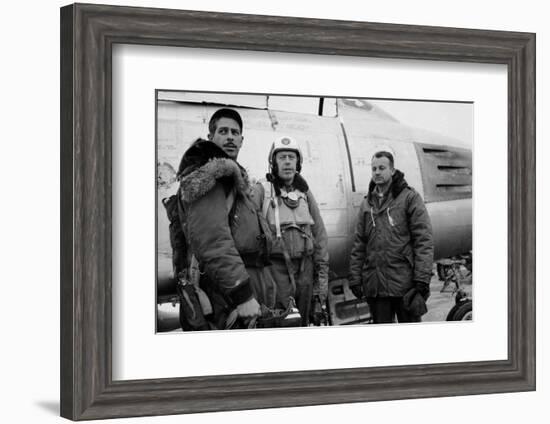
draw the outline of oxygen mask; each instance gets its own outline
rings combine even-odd
[[[292,191],[288,192],[283,190],[282,192],[281,190],[281,197],[286,206],[292,209],[294,209],[298,206],[299,202],[299,198],[298,194],[294,191]]]

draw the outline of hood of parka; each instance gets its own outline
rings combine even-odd
[[[192,202],[200,198],[213,189],[218,180],[223,183],[226,188],[235,187],[237,194],[244,195],[249,189],[249,183],[247,173],[237,162],[232,159],[219,147],[215,143],[202,139],[197,139],[184,154],[180,162],[178,170],[177,177],[180,182],[183,200],[187,202]]]

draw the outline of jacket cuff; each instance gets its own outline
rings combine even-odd
[[[431,274],[431,273],[416,271],[413,277],[413,282],[422,282],[428,284],[430,283],[432,275]]]
[[[229,290],[227,294],[228,298],[233,307],[234,307],[247,301],[254,297],[254,294],[249,279],[241,282],[235,287]]]
[[[348,275],[348,283],[349,287],[354,286],[362,285],[361,284],[361,279],[359,278],[354,277],[350,275]]]

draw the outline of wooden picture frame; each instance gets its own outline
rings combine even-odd
[[[61,402],[61,416],[75,420],[249,409],[535,390],[535,35],[530,33],[492,31],[280,17],[76,4],[61,8]],[[112,262],[112,134],[112,48],[115,43],[265,51],[407,59],[506,64],[508,71],[508,360],[213,376],[142,380],[112,381]]]

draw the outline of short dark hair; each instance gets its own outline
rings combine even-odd
[[[389,152],[385,151],[378,151],[373,155],[373,159],[374,157],[379,158],[386,157],[389,161],[391,168],[394,168],[394,159],[393,155]]]
[[[209,129],[209,133],[212,134],[216,131],[217,126],[217,122],[222,118],[226,118],[234,120],[239,125],[241,133],[243,129],[243,122],[241,117],[239,113],[233,109],[225,108],[221,108],[214,113],[210,119],[208,127]]]

